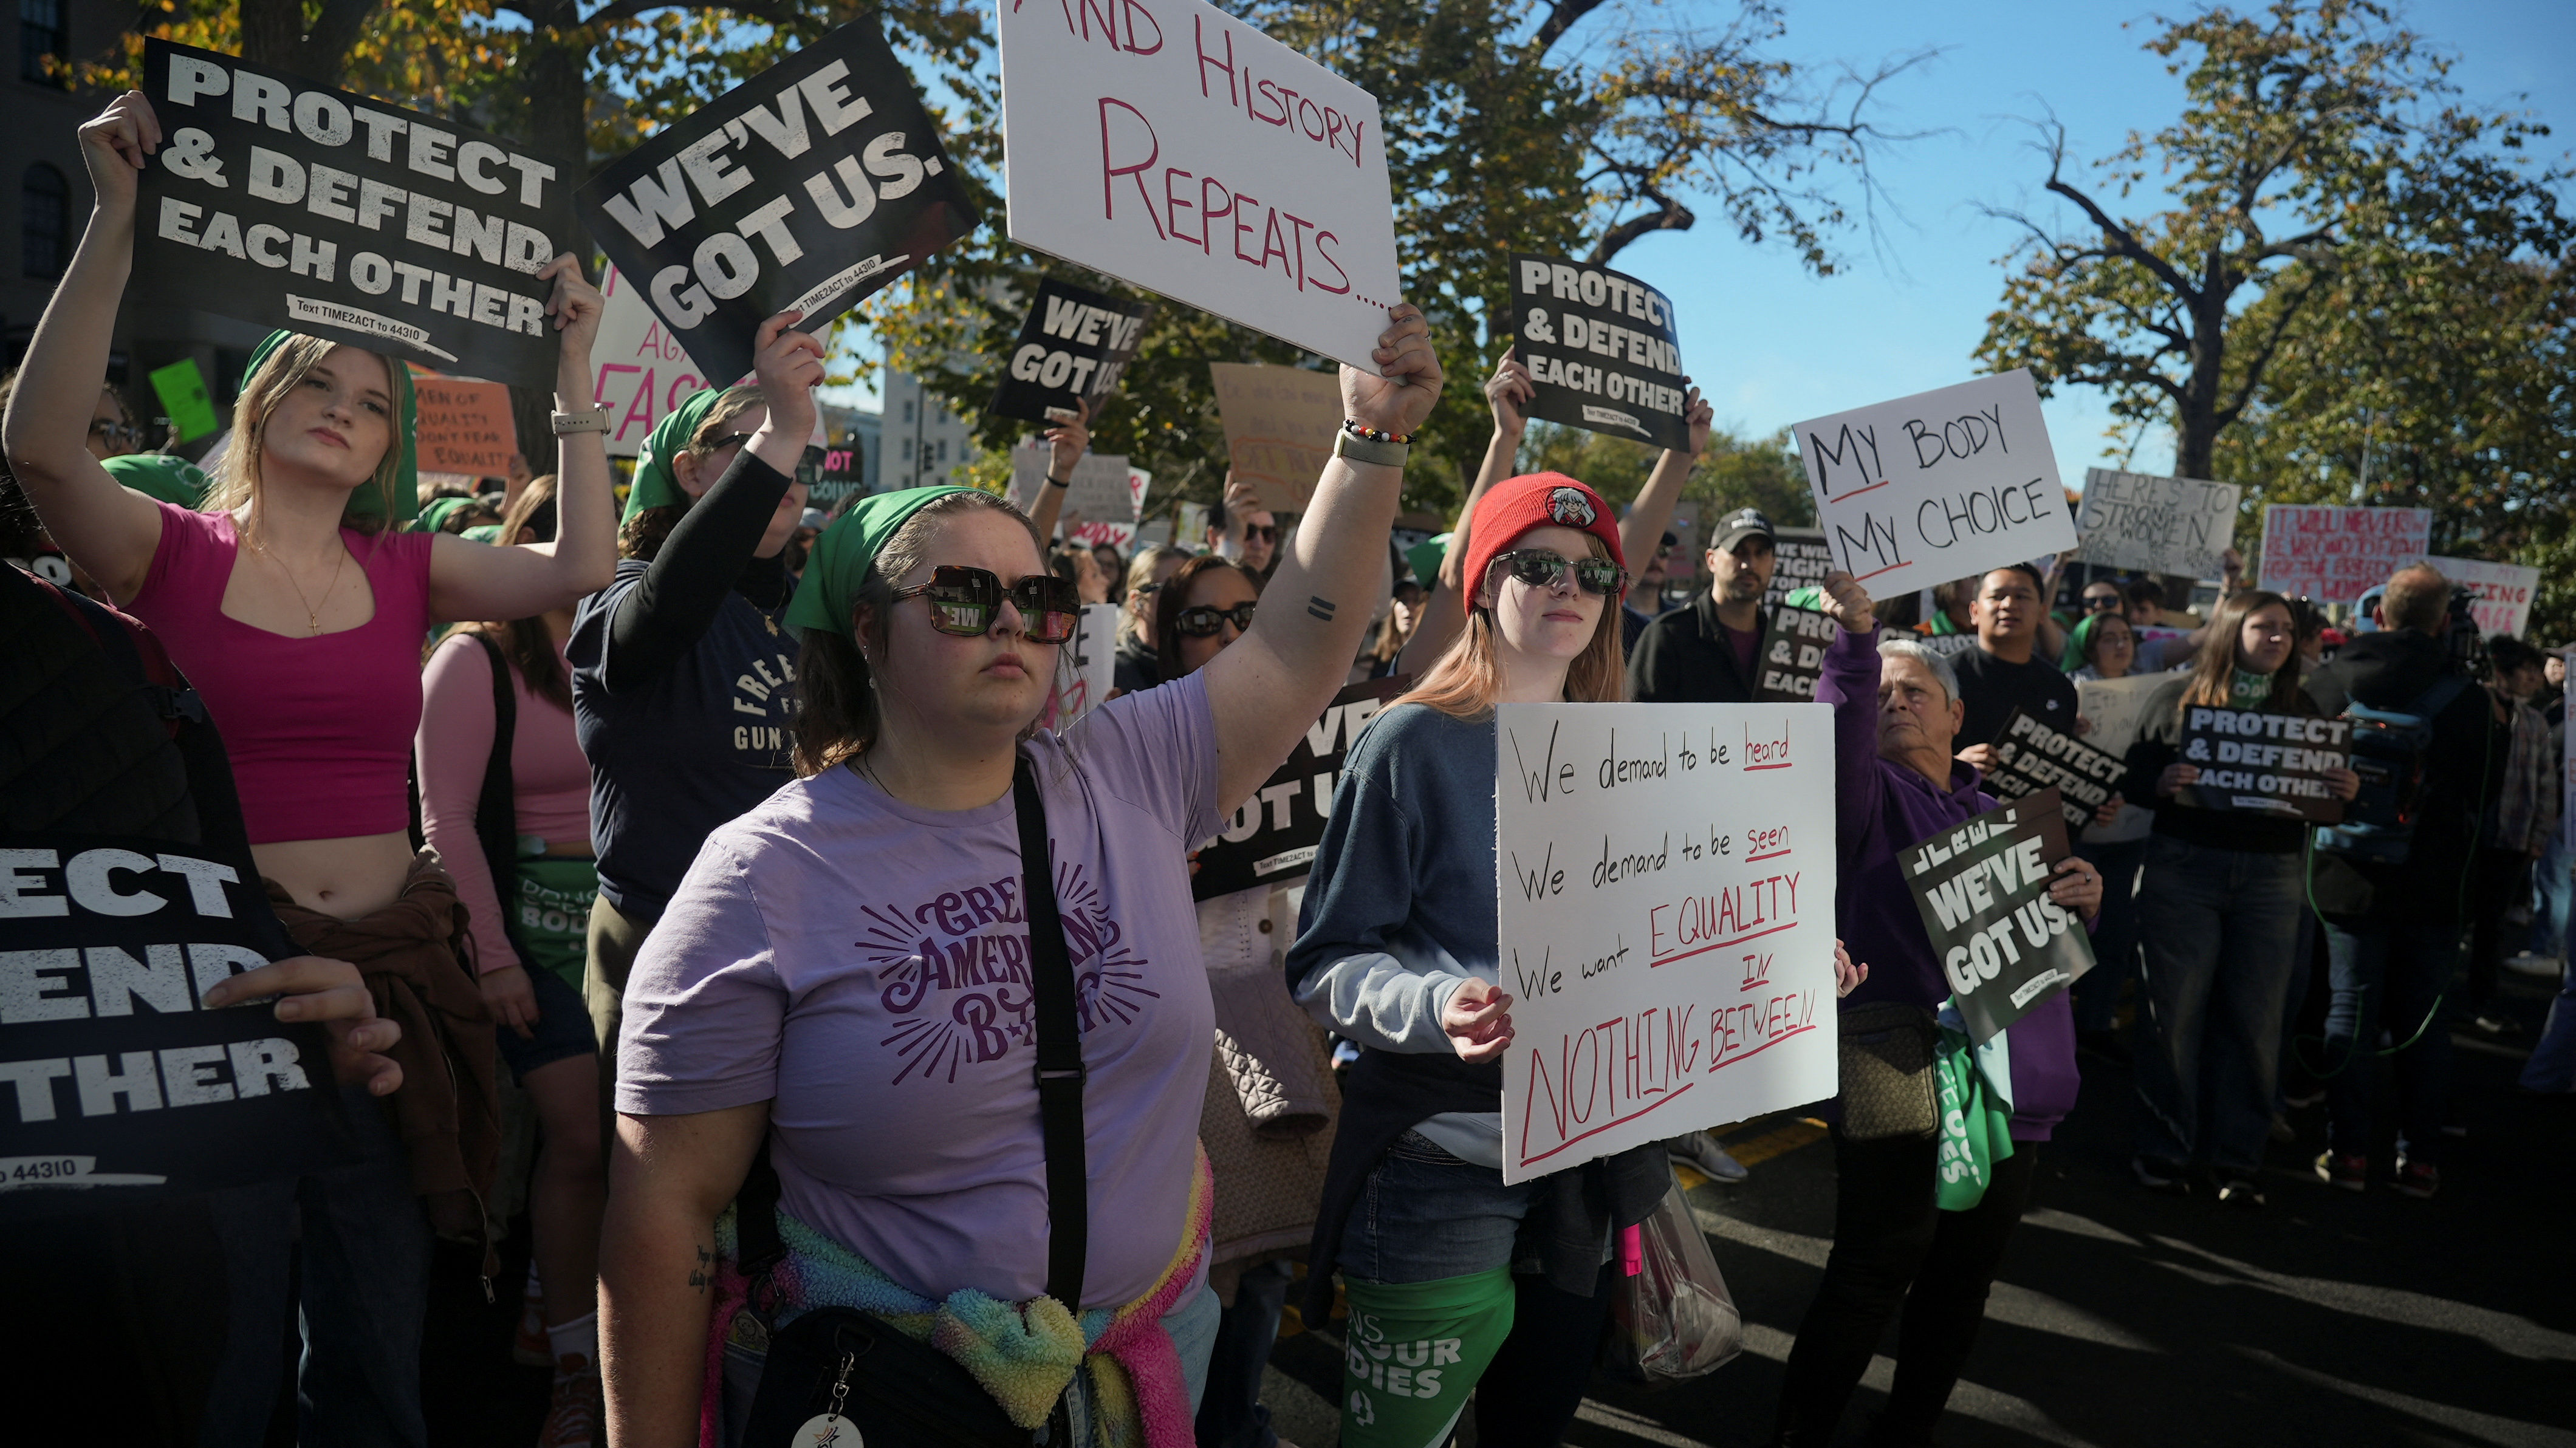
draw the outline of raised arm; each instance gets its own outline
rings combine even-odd
[[[1881,663],[1877,648],[1877,624],[1867,592],[1848,573],[1836,571],[1826,574],[1824,611],[1835,618],[1840,628],[1826,652],[1815,699],[1834,708],[1837,827],[1838,847],[1850,848],[1881,810],[1885,785],[1877,763],[1877,709]]]
[[[95,196],[93,213],[69,267],[53,293],[32,340],[0,428],[10,468],[52,536],[74,562],[122,601],[138,593],[160,540],[160,512],[151,500],[116,483],[87,450],[87,431],[107,370],[117,312],[131,270],[138,174],[162,139],[157,119],[141,91],[128,91],[78,130],[79,143]]]
[[[1683,486],[1708,445],[1713,408],[1685,378],[1688,389],[1685,412],[1689,443],[1687,451],[1664,450],[1620,523],[1622,555],[1630,561],[1632,569],[1641,570],[1644,562],[1652,558],[1671,522]]]
[[[1075,409],[1049,408],[1048,413],[1059,424],[1044,435],[1051,446],[1048,468],[1030,513],[1032,525],[1042,543],[1053,537],[1069,492],[1074,468],[1088,449],[1087,403],[1078,402]]]
[[[515,619],[565,607],[608,584],[614,573],[616,520],[612,483],[602,433],[587,430],[558,438],[558,528],[552,542],[496,547],[441,534],[433,541],[430,606],[436,619]],[[559,413],[591,410],[591,348],[605,304],[600,292],[584,278],[579,263],[567,253],[557,257],[537,275],[554,283],[547,309],[560,336],[555,408]]]
[[[1403,469],[1336,456],[1327,462],[1301,525],[1279,560],[1251,630],[1204,669],[1220,754],[1218,805],[1229,811],[1263,782],[1341,687],[1368,619],[1367,600],[1385,569],[1384,542],[1395,512]],[[1381,369],[1376,376],[1346,365],[1339,374],[1346,416],[1378,431],[1410,436],[1436,403],[1443,379],[1420,310],[1406,304],[1393,307],[1374,357]]]
[[[1465,628],[1467,591],[1462,579],[1470,519],[1487,489],[1512,475],[1528,421],[1523,409],[1534,394],[1532,381],[1515,348],[1508,349],[1484,387],[1495,428],[1481,466],[1460,508],[1432,589],[1414,629],[1397,659],[1396,673],[1416,675],[1429,667]]]
[[[627,1448],[696,1448],[699,1411],[716,1266],[714,1220],[739,1191],[768,1124],[769,1103],[761,1102],[696,1115],[618,1117],[610,1165],[611,1185],[600,1242],[599,1325],[610,1440]]]

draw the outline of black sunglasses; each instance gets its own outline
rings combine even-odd
[[[1598,596],[1624,593],[1630,578],[1624,569],[1609,560],[1593,557],[1574,561],[1544,550],[1515,550],[1499,554],[1494,561],[1509,568],[1512,576],[1527,586],[1553,589],[1561,586],[1569,571],[1577,585],[1586,593]]]
[[[2124,600],[2117,594],[2106,596],[2087,596],[2082,600],[2086,613],[2097,613],[2121,608]]]
[[[1271,525],[1246,525],[1245,532],[1247,540],[1255,538],[1275,543],[1281,534],[1278,525]]]
[[[98,437],[111,446],[139,447],[144,439],[144,430],[139,426],[123,422],[104,420],[94,420],[88,429],[89,435]]]
[[[1174,628],[1180,634],[1196,638],[1210,637],[1218,634],[1226,620],[1231,620],[1239,632],[1246,631],[1252,626],[1256,604],[1247,601],[1230,609],[1220,609],[1210,606],[1195,606],[1184,609],[1175,617]]]
[[[924,595],[931,601],[931,625],[940,632],[961,637],[977,637],[991,631],[1005,597],[1019,610],[1026,638],[1036,643],[1059,644],[1071,638],[1079,622],[1081,604],[1077,584],[1048,573],[1028,574],[1006,590],[994,572],[972,566],[938,565],[927,584],[893,592],[893,603]]]

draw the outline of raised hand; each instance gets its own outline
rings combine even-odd
[[[604,311],[604,296],[584,276],[580,263],[571,253],[560,254],[536,274],[539,280],[550,280],[554,285],[546,309],[559,334],[562,357],[582,362],[582,371],[587,374],[589,357]]]
[[[1525,365],[1519,361],[1516,347],[1507,350],[1493,374],[1483,386],[1494,418],[1497,435],[1516,440],[1524,434],[1527,422],[1525,407],[1534,398],[1534,383]]]
[[[792,329],[803,313],[791,308],[764,320],[755,336],[755,380],[763,396],[768,416],[766,431],[792,435],[799,449],[812,433],[818,415],[812,393],[825,379],[824,349],[817,337]]]
[[[1821,611],[1833,618],[1845,632],[1862,633],[1872,631],[1876,626],[1872,601],[1864,588],[1847,572],[1837,570],[1826,573],[1821,585],[1825,597]]]
[[[1089,447],[1090,435],[1087,428],[1088,403],[1078,400],[1074,408],[1046,408],[1047,416],[1058,424],[1043,435],[1051,447],[1049,477],[1070,480],[1074,468]]]
[[[1698,389],[1686,378],[1687,396],[1685,410],[1685,417],[1688,429],[1689,455],[1695,460],[1706,453],[1713,424],[1713,406],[1702,397]]]
[[[132,208],[137,196],[137,176],[163,141],[158,119],[142,92],[130,90],[116,97],[98,116],[80,126],[77,133],[84,160],[101,207]]]
[[[1340,371],[1340,385],[1347,417],[1374,429],[1407,437],[1416,431],[1436,403],[1445,379],[1428,337],[1428,326],[1419,309],[1408,303],[1389,308],[1389,323],[1372,355],[1379,368],[1375,374],[1345,364]]]

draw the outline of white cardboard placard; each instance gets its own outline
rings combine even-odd
[[[1061,647],[1067,650],[1069,666],[1059,676],[1040,721],[1044,727],[1062,731],[1105,700],[1114,685],[1115,639],[1119,608],[1116,604],[1085,604],[1077,633]]]
[[[607,450],[611,456],[633,457],[659,420],[694,392],[714,384],[699,376],[678,335],[670,331],[651,311],[640,290],[628,284],[613,266],[601,278],[605,306],[592,351],[596,403],[610,408]]]
[[[2083,562],[2198,579],[2220,575],[2223,552],[2231,545],[2242,486],[2091,467],[2077,515]]]
[[[1514,1043],[1503,1056],[1504,1176],[1514,1183],[1698,1128],[1833,1096],[1838,1088],[1833,959],[1836,867],[1832,711],[1821,704],[1503,704],[1498,707],[1497,772],[1499,987],[1513,996]]]
[[[1108,4],[1009,2],[999,9],[1009,236],[1015,242],[1188,303],[1335,360],[1366,368],[1400,289],[1390,187],[1377,102],[1368,93],[1203,0],[1121,0]]]
[[[2079,716],[2089,726],[2083,742],[2124,759],[2143,722],[2147,697],[2171,679],[2171,675],[2158,673],[2111,680],[2078,681]],[[2114,843],[2145,838],[2152,825],[2153,811],[2136,802],[2124,800],[2122,809],[2112,824],[2086,826],[2081,837],[2087,843]]]
[[[2433,515],[2430,509],[2271,504],[2265,507],[2259,575],[2262,588],[2289,597],[2307,597],[2326,603],[2354,603],[2371,588],[2384,584],[2397,569],[2424,560]]]
[[[2483,637],[2505,632],[2519,637],[2524,633],[2540,579],[2540,570],[2535,567],[2430,555],[2425,561],[2438,568],[2453,585],[2469,587],[2475,595],[2471,610]]]
[[[2076,535],[2030,373],[2018,369],[1801,423],[1792,430],[1835,564],[1881,598],[2073,548]]]
[[[1150,476],[1130,466],[1126,456],[1086,453],[1076,462],[1062,512],[1081,514],[1085,520],[1134,524],[1141,515],[1144,488],[1140,480]],[[1011,501],[1025,511],[1034,509],[1051,463],[1051,447],[1042,440],[1027,440],[1012,449]]]

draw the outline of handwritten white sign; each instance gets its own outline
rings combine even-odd
[[[1962,578],[2072,548],[2077,540],[2030,374],[2015,370],[1798,424],[1793,432],[1834,562],[1879,596]]]
[[[595,402],[610,409],[607,450],[611,456],[632,457],[660,420],[693,393],[714,384],[700,376],[679,339],[652,312],[639,289],[629,285],[613,266],[604,273],[601,285],[606,302],[594,346]]]
[[[2077,529],[2082,538],[2081,556],[2087,563],[2201,579],[2219,575],[2223,553],[2230,545],[2242,488],[2238,485],[2091,468],[2078,510]]]
[[[2111,680],[2078,681],[2078,716],[2088,725],[2083,742],[2114,756],[2125,758],[2143,723],[2146,698],[2158,688],[2172,681],[2171,674],[2146,674]],[[2115,843],[2145,838],[2153,823],[2153,809],[2126,800],[2112,824],[2086,826],[2082,838],[2089,843]]]
[[[2423,560],[2429,544],[2431,509],[2272,504],[2266,505],[2259,572],[2262,588],[2289,597],[2307,597],[2323,602],[2352,603],[2369,589],[2386,583],[2395,570]]]
[[[1378,103],[1368,93],[1203,0],[1115,0],[1111,3],[1006,3],[999,19],[1009,236],[1013,241],[1194,305],[1330,358],[1365,368],[1400,290],[1391,195]]]
[[[1066,656],[1040,720],[1042,727],[1063,730],[1106,699],[1113,686],[1115,638],[1119,607],[1113,604],[1084,604],[1079,629],[1065,645]]]
[[[1064,514],[1080,513],[1086,520],[1133,523],[1141,516],[1144,488],[1149,475],[1130,467],[1126,456],[1085,453],[1077,462],[1071,474],[1069,494],[1063,501]],[[1025,511],[1032,510],[1040,498],[1052,457],[1051,448],[1041,440],[1029,440],[1014,447],[1011,456],[1013,472],[1009,499]]]
[[[1838,1088],[1833,973],[1835,866],[1831,710],[1818,704],[1504,704],[1498,707],[1497,764],[1499,986],[1513,996],[1514,1044],[1504,1055],[1504,1179],[1519,1182],[1690,1130],[1832,1096]]]
[[[2452,584],[2469,588],[2473,593],[2472,613],[2481,635],[2510,634],[2519,637],[2524,633],[2540,580],[2539,568],[2477,560],[2433,556],[2424,560],[2440,570]]]

